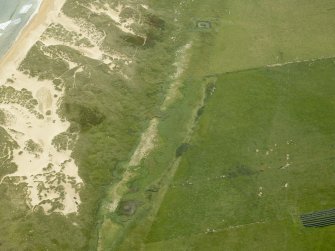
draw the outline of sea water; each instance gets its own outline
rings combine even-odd
[[[16,39],[20,32],[23,28],[28,22],[33,14],[35,13],[38,8],[40,4],[41,0],[0,0],[0,59],[4,55]]]

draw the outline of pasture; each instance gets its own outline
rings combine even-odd
[[[123,200],[136,199],[144,203],[133,217],[110,216],[118,225],[118,234],[110,238],[110,245],[119,250],[329,250],[333,245],[333,227],[304,229],[300,220],[300,214],[333,208],[333,193],[334,105],[333,99],[334,37],[331,30],[335,21],[332,14],[334,6],[331,1],[233,1],[213,1],[177,1],[152,3],[161,12],[170,8],[176,12],[177,27],[186,43],[193,43],[189,55],[190,59],[182,76],[178,97],[168,110],[162,112],[158,132],[159,138],[155,149],[142,162],[135,176],[129,183]],[[210,27],[199,28],[199,22],[210,22]],[[212,84],[216,85],[209,93],[202,90]],[[180,154],[180,149],[186,145],[187,149]],[[148,192],[152,187],[156,188],[155,192]]]
[[[191,141],[188,151],[183,155],[180,165],[155,219],[147,239],[149,250],[163,250],[171,245],[177,245],[175,250],[185,250],[186,246],[192,250],[235,250],[329,250],[333,245],[334,227],[305,229],[300,222],[300,214],[334,207],[334,140],[335,104],[333,100],[334,59],[294,64],[273,68],[263,68],[219,75],[214,94],[209,98]]]

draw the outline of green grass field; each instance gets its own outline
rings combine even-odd
[[[335,56],[335,49],[333,45],[335,37],[332,31],[335,21],[333,17],[335,4],[330,0],[312,1],[295,0],[275,1],[265,0],[253,1],[229,0],[225,1],[215,0],[207,1],[182,1],[185,7],[180,21],[188,32],[195,32],[194,22],[198,20],[207,20],[212,21],[212,30],[204,32],[192,39],[197,42],[193,53],[198,54],[201,59],[192,65],[193,73],[199,76],[262,67],[266,65],[316,58],[331,57]]]
[[[334,207],[334,137],[335,133],[333,112],[335,108],[335,104],[333,100],[334,60],[323,60],[312,63],[303,63],[274,68],[266,68],[219,75],[215,92],[209,99],[192,140],[188,151],[183,158],[146,239],[149,250],[163,250],[171,245],[176,245],[176,250],[206,250],[206,247],[216,250],[329,250],[334,244],[334,227],[319,229],[305,229],[299,221],[300,214]]]

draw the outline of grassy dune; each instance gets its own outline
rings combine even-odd
[[[28,191],[25,183],[14,178],[6,179],[0,186],[2,191],[0,217],[3,224],[0,230],[0,250],[95,250],[97,243],[97,228],[103,215],[98,214],[109,185],[118,181],[124,171],[122,163],[128,160],[143,131],[151,118],[159,115],[157,108],[162,101],[167,85],[169,76],[174,69],[173,64],[175,51],[179,48],[180,40],[172,44],[163,43],[173,31],[173,25],[165,25],[165,21],[155,12],[144,8],[138,3],[124,2],[132,11],[124,19],[133,18],[137,21],[141,14],[141,24],[135,23],[132,27],[137,33],[148,37],[144,47],[142,37],[123,32],[112,18],[106,14],[99,14],[88,8],[93,1],[67,1],[63,8],[63,13],[54,21],[67,24],[65,29],[57,29],[53,23],[29,52],[19,69],[31,81],[52,81],[57,92],[65,91],[57,112],[62,119],[70,121],[71,125],[68,130],[54,138],[53,142],[58,150],[71,150],[84,185],[79,191],[81,203],[77,214],[62,215],[56,212],[47,215],[39,206],[32,208],[28,205]],[[25,92],[6,87],[14,98],[14,103],[21,102],[29,109],[35,100],[26,95],[27,102],[18,99],[20,94]],[[16,168],[5,163],[1,174],[6,174]],[[0,146],[9,153],[15,146],[14,142]],[[3,102],[7,102],[9,94],[2,91],[1,96],[6,97]],[[9,84],[15,86],[20,80],[13,79]],[[115,1],[103,2],[115,8]],[[80,41],[87,36],[91,42]],[[102,54],[100,58],[95,58],[95,52]],[[93,50],[90,43],[95,44]],[[55,204],[56,208],[63,205]],[[127,15],[124,10],[121,15]],[[71,28],[75,30],[63,31]],[[96,38],[100,40],[98,45]],[[8,138],[4,133],[4,138]]]

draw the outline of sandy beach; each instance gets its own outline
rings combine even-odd
[[[44,31],[53,21],[59,13],[66,0],[43,0],[39,9],[39,10],[30,21],[23,29],[18,37],[11,47],[6,53],[0,60],[0,83],[4,83],[3,82],[5,75],[8,76],[8,73],[16,69],[25,57],[29,50],[36,42],[40,37]]]

